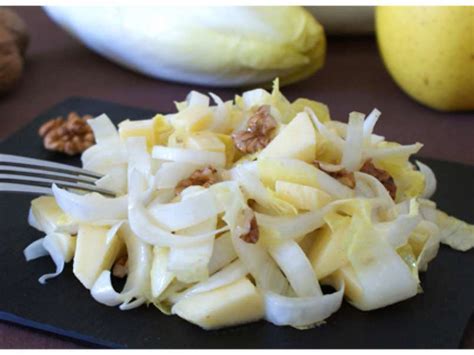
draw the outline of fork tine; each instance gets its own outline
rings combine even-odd
[[[15,175],[20,175],[25,176],[25,175],[20,173],[31,174],[26,176],[35,175],[39,177],[47,177],[45,176],[51,177],[58,178],[62,180],[75,182],[74,181],[85,183],[94,184],[98,179],[87,176],[70,175],[69,173],[63,173],[52,171],[45,170],[41,170],[36,168],[28,168],[16,166],[0,165],[0,173],[11,173]]]
[[[13,155],[5,154],[0,154],[0,164],[5,164],[9,165],[11,164],[27,166],[35,166],[39,167],[43,169],[73,173],[77,175],[82,175],[91,177],[96,178],[101,178],[102,175],[94,172],[72,166],[64,164],[52,162],[31,158],[22,157]]]
[[[111,196],[115,196],[114,192],[110,190],[99,188],[94,185],[86,184],[78,182],[77,183],[54,179],[45,178],[30,176],[26,176],[7,174],[0,174],[0,182],[3,181],[7,183],[14,183],[18,185],[24,184],[43,187],[49,187],[53,184],[59,185],[59,187],[76,189],[88,192],[97,192],[106,195]]]
[[[0,182],[0,191],[9,192],[13,192],[30,193],[43,195],[44,194],[49,195],[53,195],[52,189],[47,187],[44,187],[27,185],[11,183],[4,183]]]

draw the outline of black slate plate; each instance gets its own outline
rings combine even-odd
[[[411,299],[377,311],[361,312],[346,304],[322,326],[311,330],[300,331],[287,327],[278,327],[262,322],[216,331],[205,331],[174,316],[165,316],[151,306],[125,312],[98,304],[74,277],[69,265],[60,277],[50,280],[44,287],[37,282],[38,277],[52,270],[54,264],[46,258],[26,263],[21,252],[31,242],[42,235],[28,226],[26,220],[31,196],[16,194],[1,194],[0,199],[0,289],[0,319],[85,341],[97,346],[143,348],[457,348],[473,310],[474,288],[474,249],[463,254],[442,246],[437,258],[430,264],[428,272],[422,276],[422,285],[425,292]],[[152,111],[128,107],[101,101],[79,98],[72,98],[61,103],[41,115],[29,125],[0,144],[0,152],[78,164],[78,159],[72,159],[44,151],[36,132],[41,123],[52,117],[74,111],[96,115],[105,112],[116,122],[126,118],[143,119],[153,116]],[[474,223],[474,167],[428,159],[421,159],[430,165],[438,176],[439,188],[434,198],[442,209],[469,222]]]

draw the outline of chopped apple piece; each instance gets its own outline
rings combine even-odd
[[[55,234],[51,234],[58,242],[60,246],[63,253],[64,258],[64,262],[66,263],[70,262],[73,258],[75,252],[76,244],[76,237],[71,236],[67,234],[59,233],[53,233]]]
[[[348,249],[350,245],[350,227],[351,218],[339,216],[332,218],[330,213],[326,218],[328,224],[315,232],[315,240],[309,252],[309,259],[318,278],[321,279],[331,274],[348,263]]]
[[[167,142],[170,135],[172,134],[173,130],[172,126],[169,124],[165,116],[158,114],[153,117],[153,118],[155,137],[154,145],[166,145]]]
[[[328,106],[322,103],[316,101],[310,100],[303,98],[299,98],[291,104],[291,106],[294,112],[300,112],[305,110],[305,108],[309,108],[315,113],[319,120],[323,123],[330,121],[330,115]]]
[[[70,234],[76,234],[78,226],[76,222],[69,216],[63,212],[56,202],[55,198],[52,196],[42,196],[31,201],[31,213],[37,225],[37,227],[47,234],[55,232]]]
[[[186,148],[197,150],[205,150],[207,151],[223,153],[226,149],[225,145],[214,133],[206,131],[202,131],[204,132],[199,132],[189,135],[186,140],[185,147]]]
[[[124,243],[117,233],[111,233],[114,231],[105,227],[88,225],[81,225],[77,236],[73,267],[73,271],[75,275],[86,288],[90,289],[102,271],[110,269],[117,257],[121,254],[124,249]]]
[[[185,298],[174,305],[172,311],[175,314],[205,329],[214,329],[251,322],[263,318],[264,314],[264,306],[262,297],[252,283],[247,278],[243,278],[233,283],[207,292],[205,292]]]
[[[151,292],[153,298],[158,298],[166,289],[171,283],[175,277],[174,273],[167,270],[168,261],[169,253],[169,248],[154,246],[153,251],[153,260],[151,269],[150,273],[151,283]]]
[[[301,112],[285,127],[278,134],[260,153],[260,157],[285,158],[291,158],[311,162],[315,159],[316,147],[316,133],[310,118],[305,112]]]
[[[291,204],[301,210],[313,210],[321,208],[332,200],[331,196],[322,190],[313,187],[282,181],[276,181],[275,186],[275,191],[277,197]]]
[[[317,188],[318,186],[317,179],[318,181],[318,171],[316,167],[307,163],[298,160],[292,159],[267,158],[263,159],[259,159],[257,163],[259,176],[263,183],[274,189],[276,181],[284,181]]]
[[[155,145],[161,145],[166,144],[168,138],[172,131],[172,127],[166,120],[165,116],[157,114],[157,115],[150,119],[144,120],[128,120],[122,121],[119,125],[119,134],[121,139],[125,140],[130,137],[145,137],[149,149]]]
[[[215,240],[211,239],[198,246],[191,248],[181,247],[183,248],[175,247],[170,248],[168,260],[167,270],[174,273],[177,280],[186,283],[190,283],[203,281],[209,278],[209,273],[208,266],[212,253]],[[211,232],[216,229],[217,221],[217,217],[214,216],[198,224],[178,231],[179,234],[192,236]],[[186,193],[190,190],[184,192],[183,199],[187,199]]]
[[[195,105],[184,109],[177,114],[173,121],[173,125],[177,130],[182,128],[190,132],[195,132],[199,131],[204,130],[209,127],[212,122],[212,114],[209,108],[203,105]]]
[[[271,188],[275,188],[275,183],[279,180],[312,187],[320,189],[338,198],[349,198],[353,196],[354,191],[326,173],[318,169],[313,165],[297,159],[279,158],[264,158],[257,161],[258,174],[261,180],[265,185]]]
[[[236,149],[234,143],[231,136],[226,134],[219,134],[219,133],[215,135],[221,140],[225,147],[226,163],[226,167],[229,168],[231,167],[234,161],[234,159],[236,155]]]
[[[361,287],[356,274],[353,268],[349,263],[336,271],[326,279],[332,279],[333,281],[329,283],[336,284],[342,280],[345,286],[344,294],[346,298],[350,301],[354,301],[360,299],[363,295],[363,290]],[[326,283],[324,279],[321,283]]]
[[[361,297],[363,292],[358,280],[356,273],[351,265],[346,265],[338,270],[338,273],[342,276],[345,283],[345,296],[351,300],[355,300]]]
[[[155,138],[154,119],[148,119],[146,120],[125,120],[119,124],[119,134],[121,139],[125,140],[130,137],[145,137],[146,139],[147,145],[150,149],[155,143]]]

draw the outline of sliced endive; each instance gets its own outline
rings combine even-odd
[[[135,236],[129,226],[125,222],[120,229],[120,234],[126,246],[128,258],[128,271],[127,280],[123,289],[120,293],[116,292],[113,287],[111,281],[109,268],[105,267],[91,288],[91,294],[94,299],[99,302],[112,307],[120,304],[120,310],[127,310],[138,307],[146,301],[150,294],[150,271],[152,263],[152,253],[151,246],[144,243]]]
[[[396,252],[391,245],[377,234],[371,226],[370,222],[360,217],[356,217],[356,229],[354,233],[352,242],[348,252],[348,258],[353,268],[362,292],[356,297],[351,299],[351,303],[360,310],[371,310],[383,307],[417,295],[418,280],[413,277],[409,268]]]
[[[48,234],[43,238],[39,239],[32,243],[24,249],[24,255],[27,261],[33,260],[44,256],[49,255],[55,264],[56,268],[55,272],[43,275],[39,278],[39,282],[43,284],[49,279],[57,276],[64,270],[64,264],[72,260],[76,244],[76,238],[66,234],[53,232],[53,233]]]

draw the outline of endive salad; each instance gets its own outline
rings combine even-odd
[[[271,93],[261,89],[250,90],[226,102],[212,93],[207,96],[192,90],[185,101],[176,103],[177,112],[144,120],[124,120],[116,128],[105,114],[88,121],[94,132],[96,144],[82,154],[83,168],[104,174],[96,185],[117,191],[113,198],[93,193],[81,194],[52,185],[52,196],[42,196],[32,201],[28,222],[46,235],[27,247],[24,252],[27,260],[49,255],[57,266],[55,272],[41,276],[41,283],[62,273],[65,263],[72,262],[74,274],[97,302],[127,310],[146,304],[153,305],[166,314],[175,314],[205,329],[225,327],[264,319],[274,324],[304,329],[319,324],[340,308],[343,299],[360,310],[373,310],[410,298],[422,291],[419,274],[437,254],[441,242],[464,252],[474,246],[474,226],[442,213],[430,199],[436,188],[436,180],[431,168],[419,162],[412,164],[408,158],[420,150],[422,144],[400,145],[373,132],[380,113],[376,108],[367,115],[351,111],[347,124],[332,119],[325,104],[305,99],[290,102],[280,93],[277,80]],[[114,288],[113,278],[126,278],[123,289]]]

